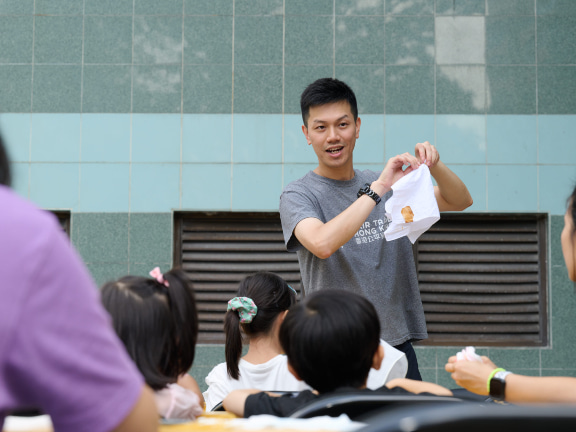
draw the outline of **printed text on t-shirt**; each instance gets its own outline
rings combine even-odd
[[[370,243],[376,241],[381,240],[385,238],[384,233],[388,227],[390,221],[387,219],[377,219],[369,221],[364,222],[364,223],[354,236],[356,244]]]

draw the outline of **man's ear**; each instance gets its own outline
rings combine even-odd
[[[360,128],[361,124],[361,120],[360,117],[357,117],[356,124],[356,139],[360,138],[359,137]]]
[[[378,347],[378,348],[373,357],[372,369],[379,370],[381,367],[382,362],[384,358],[384,348],[380,343]]]
[[[302,131],[306,138],[308,144],[311,145],[311,140],[309,138],[308,134],[308,130],[306,126],[304,125],[302,125]]]
[[[287,366],[289,371],[297,380],[302,381],[303,381],[300,377],[299,375],[294,369],[290,363],[290,361],[288,361]]]

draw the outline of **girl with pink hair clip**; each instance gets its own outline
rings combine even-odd
[[[192,283],[182,270],[172,269],[163,275],[157,266],[149,273],[151,277],[125,276],[115,281],[106,283],[101,290],[101,298],[104,306],[111,316],[114,329],[124,344],[128,353],[144,377],[146,382],[154,391],[156,402],[160,416],[165,419],[194,419],[203,412],[204,401],[197,383],[188,373],[193,363],[198,330],[198,321],[196,304]]]

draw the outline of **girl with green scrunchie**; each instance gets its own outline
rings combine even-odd
[[[288,372],[286,358],[280,345],[278,337],[279,328],[290,306],[296,303],[297,293],[283,278],[273,273],[259,272],[245,278],[240,282],[236,296],[228,302],[228,308],[224,321],[226,362],[217,365],[206,378],[208,389],[204,394],[207,412],[219,403],[231,390],[243,388],[255,388],[271,391],[299,391],[310,388],[301,381],[297,380]],[[247,353],[242,357],[242,342],[248,343]]]

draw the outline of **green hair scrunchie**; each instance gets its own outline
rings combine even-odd
[[[247,297],[235,297],[228,302],[227,312],[231,310],[238,312],[240,319],[240,323],[250,323],[257,314],[258,309],[253,300]]]

